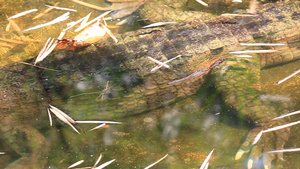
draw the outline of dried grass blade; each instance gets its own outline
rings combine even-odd
[[[103,124],[101,124],[89,130],[88,132],[98,129],[106,125],[105,123]]]
[[[69,16],[70,12],[66,12],[66,13],[60,16],[49,22],[35,26],[27,29],[21,32],[24,32],[40,28],[54,24],[59,23],[57,22],[61,22],[69,18]]]
[[[101,169],[109,165],[116,160],[114,159],[109,161],[105,163],[104,163],[94,169]]]
[[[229,52],[229,54],[238,54],[253,53],[269,53],[278,52],[278,50],[244,50],[246,51],[241,51]]]
[[[91,124],[103,123],[110,124],[122,124],[122,122],[107,121],[75,121],[75,123],[78,123]]]
[[[237,57],[249,58],[253,57],[250,55],[233,55]]]
[[[117,39],[111,32],[107,27],[102,24],[102,26],[101,24],[102,28],[107,32],[105,33],[108,33],[111,38],[116,42],[114,43],[118,43],[118,40]]]
[[[55,8],[50,7],[48,8],[36,16],[31,20],[33,20],[37,19],[43,16],[47,13],[54,9]],[[55,6],[59,5],[59,2],[58,2],[53,5]]]
[[[274,127],[266,130],[263,130],[263,133],[274,131],[285,128],[290,127],[294,125],[300,124],[300,121],[295,121],[297,122],[293,122],[279,126]]]
[[[52,124],[52,119],[51,114],[49,108],[47,108],[48,116],[49,116],[50,126],[52,126],[53,122]]]
[[[37,63],[43,60],[45,58],[42,58],[42,56],[47,50],[50,46],[51,45],[50,40],[51,42],[51,37],[49,37],[41,51],[39,52],[38,56],[37,56],[35,61],[34,64],[35,66],[36,64]],[[52,40],[53,42],[53,39]]]
[[[71,123],[75,124],[75,121],[69,116],[59,109],[51,105],[49,105],[51,108],[55,110],[64,117]]]
[[[196,0],[196,2],[197,2],[204,6],[208,6],[209,5],[201,0]]]
[[[98,165],[98,164],[100,161],[102,157],[102,154],[100,154],[97,160],[94,165],[94,166]]]
[[[170,62],[182,56],[183,55],[179,55],[177,56],[172,58],[162,63],[164,63],[165,64]],[[159,65],[157,66],[152,69],[151,68],[151,72],[155,72],[156,71],[162,67],[162,65]]]
[[[252,17],[256,15],[252,14],[236,14],[224,13],[226,14],[222,14],[221,16],[225,16],[234,17]]]
[[[81,26],[83,26],[87,24],[87,22],[91,15],[91,11],[89,14],[84,17],[83,16],[83,20],[80,25]]]
[[[0,46],[4,47],[13,48],[14,48],[14,45],[13,45],[6,43],[1,43],[0,41]]]
[[[162,26],[174,24],[178,23],[176,22],[156,22],[158,23],[154,23],[141,27],[144,28],[149,28]]]
[[[290,148],[292,149],[287,149],[277,150],[266,152],[267,153],[278,153],[291,152],[295,152],[300,151],[300,148]]]
[[[78,130],[68,121],[65,117],[56,110],[51,108],[50,107],[50,111],[56,115],[59,119],[68,125],[76,132],[79,134],[80,134]]]
[[[8,18],[8,20],[20,17],[33,12],[37,11],[37,9],[32,9],[30,10],[29,10],[19,13]]]
[[[278,43],[240,43],[240,45],[245,46],[283,46],[288,44]]]
[[[5,29],[6,33],[7,32],[10,30],[11,24],[9,22]]]
[[[278,117],[272,119],[275,120],[280,119],[286,117],[298,114],[300,113],[300,110],[286,114],[284,114]]]
[[[61,31],[63,32],[66,31],[73,27],[77,24],[83,21],[85,19],[83,18],[80,19],[74,22],[69,23],[66,25],[70,25],[65,29]]]
[[[31,64],[24,62],[17,62],[19,63],[27,65],[36,67],[42,69],[54,71],[58,72],[61,70],[57,70],[49,68],[39,66]]]
[[[110,11],[106,11],[108,12],[105,12],[100,15],[87,23],[86,24],[79,27],[74,31],[76,32],[81,31],[81,30],[90,25],[102,18],[109,14],[110,13],[112,12]]]
[[[68,168],[72,168],[77,166],[83,163],[84,161],[85,160],[81,160],[69,166]]]
[[[17,44],[26,44],[24,42],[11,39],[0,38],[0,41],[3,41]]]
[[[71,0],[74,2],[83,6],[84,6],[98,10],[102,10],[102,8],[98,6],[92,4],[77,0]]]
[[[209,165],[209,163],[208,161],[206,165],[205,165],[204,169],[208,169]]]
[[[17,24],[12,20],[8,20],[12,28],[16,31],[19,36],[21,40],[25,39],[25,37],[23,33],[22,34],[21,30]]]
[[[167,153],[166,155],[161,158],[155,162],[151,164],[144,168],[144,169],[148,169],[152,167],[161,161],[165,159],[168,155]]]
[[[262,135],[264,131],[262,131],[264,130],[260,131],[254,139],[252,143],[252,145],[254,145],[258,142]]]
[[[200,168],[200,169],[204,169],[206,166],[208,162],[211,157],[213,152],[214,152],[215,148],[212,149],[212,150],[206,158],[202,164]]]
[[[287,77],[277,82],[277,84],[280,84],[294,76],[300,72],[300,69],[296,71]]]
[[[164,67],[169,68],[170,68],[170,66],[164,63],[153,58],[149,56],[147,58],[152,61]]]
[[[45,6],[56,9],[60,10],[64,10],[68,11],[77,12],[77,10],[68,8],[61,7],[55,6],[45,5]]]

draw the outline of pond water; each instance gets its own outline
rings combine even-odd
[[[77,4],[70,1],[60,1],[59,6],[77,9],[79,12],[71,12],[69,21],[24,33],[24,36],[31,39],[40,40],[40,42],[28,42],[10,47],[0,47],[0,80],[0,98],[0,125],[1,129],[0,142],[0,151],[6,154],[0,154],[0,166],[10,168],[66,168],[81,159],[85,162],[78,167],[93,166],[99,155],[103,154],[103,158],[99,164],[115,159],[107,168],[144,168],[167,154],[167,158],[157,164],[152,168],[199,168],[211,150],[216,148],[210,161],[210,168],[246,168],[247,162],[247,155],[240,160],[234,160],[235,154],[246,137],[248,132],[255,127],[249,120],[238,116],[237,112],[222,99],[222,95],[213,83],[213,75],[209,74],[205,75],[205,81],[195,94],[171,103],[160,100],[163,104],[140,112],[128,112],[122,107],[135,107],[139,110],[143,109],[144,104],[143,100],[129,98],[131,90],[130,86],[138,87],[143,79],[125,70],[116,70],[114,63],[97,63],[103,60],[92,57],[86,60],[75,58],[66,62],[62,59],[55,62],[47,61],[42,66],[56,70],[46,70],[27,65],[13,63],[20,62],[32,63],[32,59],[39,53],[48,37],[57,37],[67,22],[74,21],[86,15],[93,10],[93,17],[101,14],[97,11]],[[300,79],[299,74],[278,86],[275,82],[299,69],[299,60],[277,66],[265,68],[260,73],[262,97],[266,99],[278,99],[274,103],[289,105],[285,111],[290,112],[300,109],[300,92],[299,87]],[[19,12],[35,8],[46,10],[45,4],[54,5],[55,1],[2,1],[0,24],[3,39],[18,39],[19,35],[12,31],[4,31],[8,23],[4,14],[11,16]],[[78,134],[52,114],[53,126],[49,126],[47,111],[50,103],[76,120],[106,120],[120,122],[123,124],[113,124],[88,132],[91,129],[98,124],[76,124],[75,127],[79,130]],[[30,14],[14,20],[22,30],[40,24],[47,22],[61,15],[66,11],[53,10],[43,17],[37,20],[31,20],[37,13]],[[230,2],[221,1],[210,8],[210,12],[219,14],[229,12],[236,8],[243,8],[241,4],[235,5]],[[285,162],[276,166],[283,165],[283,168],[294,168],[299,165],[299,153],[294,152],[284,154]],[[298,126],[291,127],[290,138],[285,146],[289,148],[299,147],[299,131]],[[134,13],[135,21],[121,27],[121,30],[111,29],[115,33],[134,29],[146,23],[138,22]],[[205,10],[200,6],[195,6],[193,1],[189,1],[188,6],[185,10]],[[52,56],[56,58],[70,53],[56,50]],[[111,99],[117,96],[125,99],[124,103]],[[96,5],[103,5],[103,1],[87,1]],[[290,121],[297,121],[300,116],[293,116]],[[108,21],[108,25],[112,25],[119,21]],[[66,36],[71,37],[76,33],[69,32]],[[248,0],[242,4],[248,6]],[[101,69],[94,71],[98,65]],[[83,65],[89,62],[91,65]]]

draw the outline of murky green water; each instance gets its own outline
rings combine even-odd
[[[39,74],[38,70],[33,67],[22,65],[23,70],[1,73],[1,123],[0,152],[6,152],[0,156],[0,165],[5,167],[11,164],[17,164],[18,168],[66,168],[75,162],[81,160],[86,160],[80,167],[93,165],[101,152],[104,156],[100,163],[115,159],[117,160],[106,168],[143,168],[167,154],[168,157],[153,168],[198,168],[211,150],[215,147],[215,151],[210,162],[210,168],[245,168],[247,157],[235,162],[234,157],[244,137],[251,128],[244,119],[238,118],[229,107],[225,107],[222,101],[211,82],[211,77],[207,76],[207,81],[195,95],[185,99],[158,109],[151,110],[137,114],[124,114],[117,113],[108,115],[102,104],[107,99],[101,99],[101,94],[105,88],[106,82],[105,76],[97,74],[84,75],[79,72],[69,76],[55,72],[51,72]],[[283,99],[288,98],[294,105],[290,111],[299,110],[299,86],[300,78],[296,76],[279,86],[274,83],[287,76],[299,68],[299,61],[263,70],[261,74],[263,92],[270,95],[279,95]],[[35,57],[48,37],[57,37],[66,22],[53,26],[28,32],[25,36],[34,39],[40,39],[42,43],[32,43],[20,45],[11,49],[0,46],[1,58],[1,66]],[[123,123],[119,125],[110,125],[90,132],[86,132],[97,125],[91,124],[77,124],[76,128],[81,132],[80,136],[69,127],[53,116],[53,127],[49,126],[47,111],[48,103],[62,110],[76,120],[102,120],[119,121]],[[0,12],[10,16],[18,12],[34,8],[43,9],[45,3],[53,5],[55,1],[41,1],[37,2],[25,1],[4,2]],[[33,14],[17,19],[17,24],[23,29],[39,24],[61,15],[64,11],[52,11],[46,16],[37,21],[30,21]],[[71,18],[75,20],[86,15],[92,10],[70,2],[61,1],[59,6],[78,9],[79,13],[71,13]],[[298,161],[299,153],[288,153],[283,156],[286,160],[284,168],[293,168],[300,165]],[[291,137],[285,147],[298,147],[298,127],[291,127]],[[4,15],[1,15],[1,30],[4,38],[18,38],[14,32],[4,32],[7,23]],[[66,83],[60,88],[46,82],[52,74],[58,78],[65,79]],[[68,84],[68,78],[81,79],[76,85]],[[8,84],[2,79],[12,79],[16,84]],[[39,82],[43,82],[44,88],[40,89]],[[33,78],[29,79],[18,78],[24,76]],[[88,1],[92,3],[101,4],[94,1]],[[295,122],[298,117],[293,117]],[[20,89],[19,93],[14,90]]]

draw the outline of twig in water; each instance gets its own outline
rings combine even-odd
[[[144,169],[148,169],[152,167],[164,159],[169,155],[167,153],[166,155],[162,157],[162,158],[151,164],[144,168]]]
[[[275,83],[280,84],[294,76],[300,72],[300,69],[296,71],[287,77]]]
[[[275,120],[280,119],[286,117],[298,114],[300,113],[300,110],[286,114],[284,114],[278,117],[272,119]]]
[[[83,163],[84,161],[85,160],[81,160],[69,166],[68,168],[73,168]]]
[[[208,167],[209,159],[211,158],[213,151],[214,153],[215,148],[213,148],[202,164],[200,168],[200,169],[204,169],[204,168]]]

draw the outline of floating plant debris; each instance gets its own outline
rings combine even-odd
[[[269,53],[278,52],[278,50],[243,50],[245,51],[241,51],[227,52],[230,54],[238,54],[253,53]]]
[[[170,66],[164,63],[153,58],[149,56],[147,58],[152,61],[160,65],[161,66],[168,68],[170,68]]]
[[[164,64],[168,63],[182,56],[183,55],[179,55],[177,56],[172,58],[162,63]],[[155,72],[156,71],[162,67],[163,67],[163,65],[159,65],[157,66],[152,69],[151,68],[151,72]]]
[[[69,166],[68,168],[73,168],[83,163],[84,161],[85,160],[81,160]]]
[[[37,11],[37,9],[33,9],[29,10],[19,13],[8,18],[7,17],[8,20],[20,17],[33,12]]]
[[[200,169],[204,169],[208,167],[209,163],[209,159],[210,159],[215,149],[216,148],[213,148],[202,164],[200,168]]]
[[[144,169],[148,169],[152,167],[161,161],[165,159],[168,155],[167,153],[166,155],[161,158],[155,162],[151,164],[144,168]]]
[[[287,44],[279,43],[240,43],[240,45],[245,46],[283,46]]]
[[[141,28],[149,28],[163,26],[168,25],[175,24],[178,22],[156,22],[158,23],[153,23],[149,25],[144,26]]]
[[[208,6],[208,4],[201,0],[194,0],[204,6]]]
[[[55,6],[45,5],[45,6],[56,9],[60,10],[64,10],[68,11],[77,12],[77,10],[68,8],[61,7]]]
[[[278,153],[291,152],[296,152],[300,151],[300,148],[291,148],[289,149],[276,150],[265,152],[268,153]]]
[[[286,117],[298,114],[300,113],[300,110],[286,114],[284,114],[278,117],[272,119],[275,120],[280,119]]]
[[[54,24],[59,23],[57,22],[61,22],[69,18],[69,16],[70,12],[68,12],[64,14],[49,22],[35,26],[27,29],[21,32],[24,32],[40,28]]]
[[[275,83],[280,84],[284,82],[294,76],[300,72],[300,69],[296,71],[287,77]]]
[[[48,8],[36,16],[31,20],[33,20],[37,19],[43,16],[47,13],[54,9],[53,7],[50,7]],[[58,2],[53,5],[56,6],[60,3]]]

